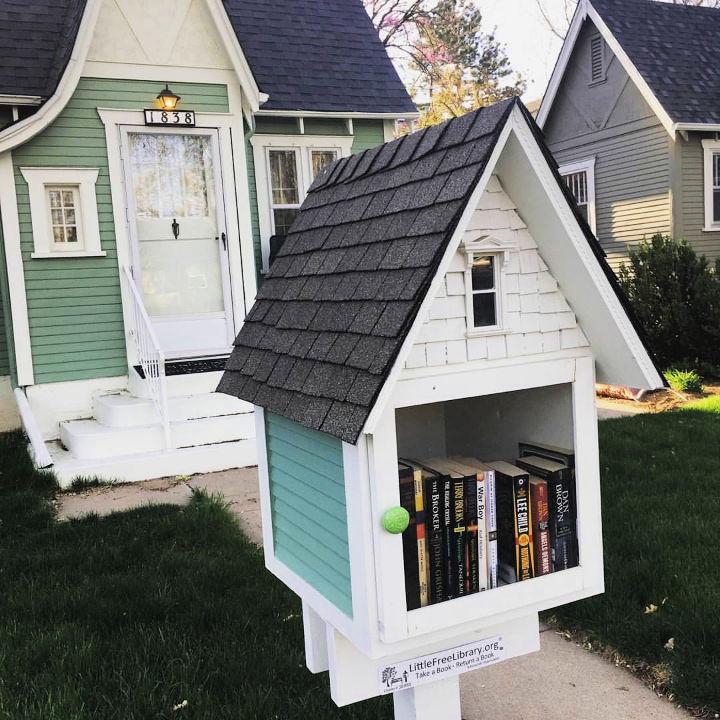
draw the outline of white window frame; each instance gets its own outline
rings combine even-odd
[[[460,249],[466,255],[465,270],[466,326],[466,336],[470,338],[491,335],[496,335],[509,332],[508,326],[505,314],[504,289],[504,274],[506,266],[510,259],[510,253],[517,249],[516,245],[506,240],[502,240],[492,236],[482,236],[464,242]],[[495,276],[494,291],[496,298],[496,324],[491,326],[475,327],[473,297],[476,293],[472,289],[472,269],[475,256],[492,256],[494,260],[494,270]]]
[[[352,152],[353,136],[286,135],[254,134],[250,140],[253,150],[259,219],[262,261],[262,273],[269,270],[270,238],[274,233],[274,224],[272,194],[270,178],[269,150],[295,150],[298,167],[299,202],[301,206],[313,181],[311,155],[311,151],[335,151],[340,158],[349,156]]]
[[[21,172],[28,185],[34,248],[31,258],[50,258],[99,257],[107,255],[101,247],[96,191],[99,168],[21,167]],[[78,242],[74,249],[68,249],[53,241],[48,188],[70,188],[75,191],[77,200],[76,215]]]
[[[587,193],[588,223],[594,235],[597,234],[596,203],[596,193],[595,174],[596,156],[583,160],[559,166],[559,172],[564,182],[567,176],[582,172],[586,172],[587,184]]]
[[[715,155],[720,155],[720,140],[703,139],[702,143],[704,155],[704,202],[705,218],[703,232],[716,232],[720,231],[720,220],[716,222],[714,218],[713,175],[713,163]]]

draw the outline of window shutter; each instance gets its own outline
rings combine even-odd
[[[604,79],[604,58],[603,41],[601,35],[596,35],[591,40],[591,82],[597,82]]]

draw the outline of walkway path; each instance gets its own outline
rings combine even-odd
[[[464,720],[546,720],[550,718],[563,718],[567,720],[687,720],[690,716],[656,695],[626,671],[566,640],[551,629],[545,629],[541,636],[541,652],[464,675],[461,683]],[[195,476],[186,483],[171,479],[154,480],[136,484],[104,487],[73,495],[62,495],[60,502],[60,517],[69,518],[92,512],[102,515],[151,503],[184,504],[189,499],[192,486],[223,494],[250,539],[261,545],[261,526],[256,469],[245,469]]]

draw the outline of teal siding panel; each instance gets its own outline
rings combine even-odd
[[[341,441],[324,434],[310,430],[277,415],[266,413],[266,433],[275,556],[345,614],[352,618],[352,600],[342,446]]]
[[[25,274],[33,363],[36,383],[41,383],[122,375],[127,372],[127,366],[111,193],[104,128],[97,112],[97,107],[140,110],[151,105],[158,90],[158,82],[87,78],[82,78],[71,100],[51,126],[13,153],[23,260]],[[100,170],[96,188],[102,249],[107,253],[106,257],[86,258],[32,259],[33,238],[27,185],[19,170],[24,167],[92,167]],[[203,112],[229,112],[227,86],[190,83],[174,83],[173,88],[182,98],[183,106]]]

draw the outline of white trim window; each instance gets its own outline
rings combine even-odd
[[[468,337],[506,332],[505,312],[503,294],[503,272],[511,252],[517,249],[515,244],[490,236],[482,236],[476,239],[465,242],[460,250],[466,254],[466,265],[465,276],[467,333]]]
[[[327,164],[339,158],[351,155],[353,136],[289,136],[257,134],[251,138],[254,156],[261,243],[263,271],[269,270],[270,237],[287,233],[317,173]]]
[[[34,247],[33,258],[48,258],[102,256],[106,254],[101,248],[97,203],[95,187],[99,173],[98,169],[80,168],[62,168],[50,167],[36,168],[22,167],[21,172],[28,185]]]
[[[595,157],[585,160],[560,166],[559,171],[575,199],[580,213],[588,223],[593,233],[597,233],[596,222]]]
[[[720,231],[720,140],[702,140],[704,155],[704,181],[705,231]]]

